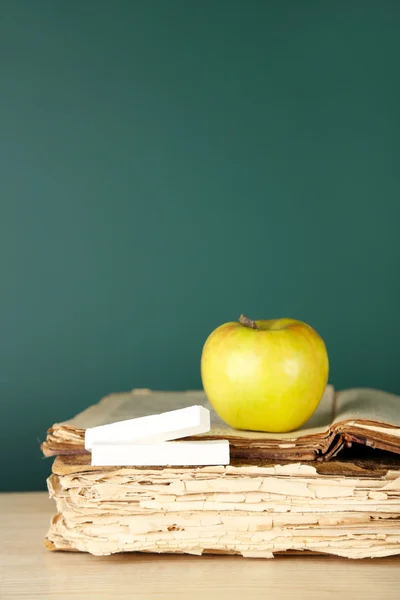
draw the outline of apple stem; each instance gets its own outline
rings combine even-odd
[[[254,329],[258,329],[257,325],[255,321],[250,319],[244,315],[242,313],[239,318],[239,322],[244,326]]]

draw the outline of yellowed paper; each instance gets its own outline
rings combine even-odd
[[[334,423],[346,421],[362,423],[364,421],[376,423],[378,425],[400,429],[400,397],[393,394],[378,390],[366,388],[359,388],[341,391],[337,396]]]
[[[81,429],[107,424],[127,419],[136,418],[182,408],[193,405],[200,405],[209,409],[211,414],[211,429],[209,433],[197,438],[213,436],[231,438],[258,439],[297,441],[299,434],[306,436],[327,432],[332,421],[334,390],[333,386],[328,386],[315,413],[300,431],[289,433],[278,434],[259,432],[234,430],[224,423],[215,412],[202,391],[170,392],[153,392],[149,390],[135,390],[125,393],[114,394],[107,396],[98,403],[90,407],[70,420],[65,424]]]
[[[57,459],[54,473],[48,480],[49,494],[56,502],[58,513],[52,520],[46,544],[49,549],[76,550],[101,555],[130,551],[151,552],[179,552],[200,554],[212,552],[269,558],[280,552],[306,550],[353,558],[388,556],[400,553],[400,495],[398,459],[393,461],[393,468],[367,469],[363,477],[339,475],[347,467],[339,461],[333,464],[334,475],[324,474],[329,471],[326,465],[312,466],[299,463],[284,465],[209,467],[179,469],[133,468],[94,468],[81,464],[78,469],[76,459]]]

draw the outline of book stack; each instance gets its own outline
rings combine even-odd
[[[56,502],[57,510],[46,538],[46,547],[51,550],[76,550],[101,555],[127,551],[237,554],[248,557],[268,557],[287,552],[314,552],[356,558],[386,556],[400,553],[400,397],[367,388],[337,392],[329,386],[316,412],[308,424],[300,431],[288,434],[271,434],[233,430],[218,419],[202,392],[154,392],[139,390],[109,396],[67,422],[53,425],[42,447],[45,456],[56,456],[48,483],[50,495]],[[91,451],[85,448],[85,432],[90,428],[167,411],[181,409],[194,405],[209,408],[211,416],[210,431],[187,437],[176,445],[188,441],[229,440],[231,460],[229,465],[185,466],[185,457],[182,451],[182,466],[97,466],[92,464]]]

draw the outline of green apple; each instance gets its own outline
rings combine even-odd
[[[228,322],[215,329],[209,336],[203,348],[201,360],[201,374],[204,390],[211,404],[217,413],[227,424],[236,429],[272,432],[288,432],[299,428],[311,417],[320,402],[328,380],[329,362],[325,343],[317,332],[306,323],[290,318],[253,321],[242,315],[238,322]]]

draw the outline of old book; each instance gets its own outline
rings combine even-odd
[[[46,538],[46,547],[51,550],[80,551],[100,555],[131,551],[152,552],[239,554],[248,557],[270,557],[283,552],[313,552],[356,558],[389,556],[400,553],[400,456],[365,449],[372,456],[310,463],[276,463],[272,461],[235,462],[225,467],[98,467],[92,466],[89,455],[61,456],[56,458],[48,484],[50,495],[56,501],[57,509]]]
[[[48,431],[46,440],[42,445],[42,451],[46,456],[82,454],[86,451],[84,445],[85,429],[114,422],[187,407],[193,405],[201,405],[211,410],[211,430],[207,433],[184,439],[209,440],[227,439],[230,443],[231,458],[253,460],[263,459],[304,461],[330,459],[335,456],[345,447],[355,443],[400,454],[400,397],[383,391],[361,388],[337,391],[329,385],[315,413],[304,427],[297,431],[284,434],[272,434],[234,430],[221,421],[208,402],[203,391],[172,392],[153,392],[149,390],[135,390],[125,393],[111,394],[67,422],[55,424]]]

